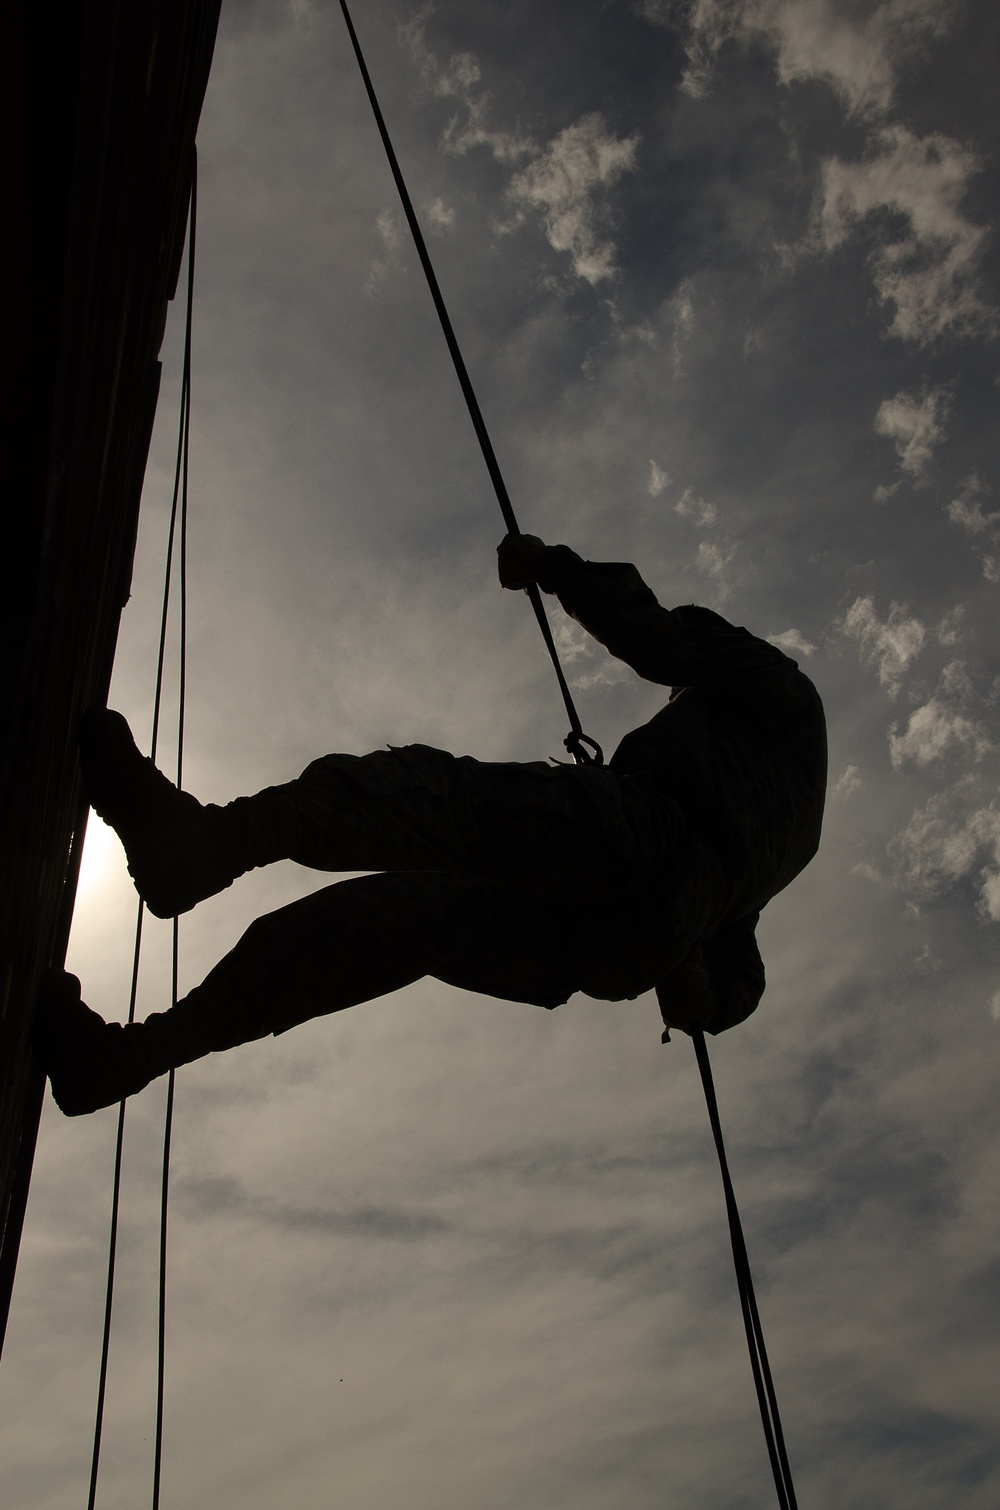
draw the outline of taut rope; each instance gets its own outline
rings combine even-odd
[[[740,1217],[730,1177],[704,1033],[696,1028],[692,1034],[722,1174],[739,1295],[745,1323],[751,1364],[768,1454],[772,1469],[780,1510],[797,1510],[774,1388],[771,1376]],[[511,533],[520,533],[489,435],[403,178],[345,0],[339,1],[380,135],[403,208],[494,488],[504,522]],[[527,592],[553,666],[571,725],[571,732],[564,742],[578,763],[604,763],[600,748],[584,734],[559,661],[538,589],[533,586]],[[595,753],[592,757],[583,746],[588,744]]]

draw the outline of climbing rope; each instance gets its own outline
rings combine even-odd
[[[339,1],[379,132],[407,221],[426,279],[503,519],[510,533],[521,533],[489,434],[434,271],[426,244],[393,148],[347,5],[344,0]],[[530,585],[527,593],[555,674],[570,725],[570,731],[563,744],[577,763],[603,765],[604,758],[600,746],[584,732],[559,660],[546,613],[537,586]]]
[[[704,1032],[697,1028],[692,1035],[722,1175],[739,1295],[745,1323],[752,1371],[780,1510],[797,1510],[775,1392],[768,1362],[742,1226],[729,1171]],[[511,533],[520,533],[513,510],[485,424],[431,261],[369,74],[346,0],[339,1],[386,155],[496,495],[505,524]],[[572,729],[564,742],[578,763],[604,764],[601,749],[585,735],[559,661],[538,589],[534,586],[527,591],[553,666]]]
[[[188,492],[191,401],[191,344],[197,210],[197,154],[192,159],[184,350],[177,454],[168,536],[158,652],[150,758],[155,759],[159,732],[175,540],[179,537],[179,678],[176,783],[182,785],[186,685]],[[764,1434],[780,1510],[798,1510],[740,1217],[729,1170],[704,1032],[697,1028],[692,1035],[722,1176],[738,1289]],[[505,524],[511,533],[520,533],[509,495],[397,160],[345,0],[339,1],[386,154]],[[159,1246],[157,1391],[152,1510],[159,1510],[163,1444],[169,1172],[175,1079],[172,1069],[168,1078],[162,1161]],[[119,1108],[113,1183],[105,1308],[88,1507],[95,1510],[106,1395],[120,1206],[126,1101]],[[603,764],[601,748],[585,734],[564,675],[537,587],[531,586],[527,593],[553,666],[572,731],[563,742],[578,764]],[[144,906],[140,899],[137,912],[127,1021],[135,1021]],[[171,959],[171,1006],[178,1002],[179,925],[173,920]]]
[[[780,1510],[798,1510],[772,1377],[769,1365],[742,1226],[728,1165],[713,1078],[704,1033],[699,1027],[691,1033],[705,1094],[711,1128],[719,1161],[729,1224],[734,1263],[752,1370],[765,1439]]]
[[[149,758],[155,760],[158,744],[175,543],[179,545],[179,678],[176,776],[178,787],[182,780],[186,685],[187,597],[187,539],[191,380],[192,321],[197,211],[197,155],[193,148],[189,212],[185,331],[177,453],[167,543]],[[106,1396],[120,1207],[126,1101],[121,1101],[119,1111],[113,1180],[103,1337],[89,1489],[88,1510],[95,1510]],[[162,1162],[159,1247],[157,1389],[152,1510],[158,1510],[161,1483],[164,1389],[168,1185],[175,1077],[172,1069],[168,1078]],[[137,910],[127,1022],[135,1019],[145,904],[140,899]],[[175,917],[172,928],[171,1006],[178,1001],[179,924]]]

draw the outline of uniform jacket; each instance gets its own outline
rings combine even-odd
[[[538,585],[557,594],[565,610],[614,655],[648,681],[672,688],[669,702],[647,723],[624,737],[608,764],[623,774],[648,771],[657,787],[680,804],[691,827],[717,854],[726,876],[730,900],[724,924],[704,940],[686,969],[705,969],[718,1010],[708,1029],[715,1033],[748,1017],[764,991],[764,970],[754,933],[761,908],[803,869],[818,848],[826,788],[827,752],[823,706],[814,685],[781,650],[698,605],[664,609],[631,564],[586,562],[565,546],[555,546],[547,550]],[[667,980],[656,987],[666,1019],[680,982]]]

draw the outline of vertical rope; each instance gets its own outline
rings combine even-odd
[[[769,1367],[738,1210],[728,1168],[704,1033],[698,1031],[693,1036],[722,1173],[741,1307],[743,1311],[752,1368],[780,1510],[797,1510],[774,1389]],[[403,178],[345,0],[339,1],[377,126],[403,208],[493,485],[504,521],[511,533],[520,533],[489,435]],[[532,587],[528,595],[555,670],[572,729],[564,743],[579,763],[593,763],[582,744],[591,745],[599,764],[604,763],[599,747],[584,734],[561,668],[538,590]]]
[[[780,1510],[798,1510],[782,1429],[776,1394],[770,1369],[741,1220],[729,1170],[711,1067],[703,1031],[697,1028],[692,1035],[722,1177],[737,1282],[751,1365],[765,1439]]]
[[[88,1510],[94,1510],[96,1499],[101,1450],[109,1358],[120,1203],[126,1105],[124,1099],[119,1106],[114,1169],[102,1347],[88,1501]],[[137,992],[144,906],[140,899],[137,911],[128,1015],[128,1023],[134,1022]]]
[[[491,440],[406,186],[372,83],[346,1],[340,0],[341,8],[387,159],[449,351],[504,522],[511,533],[521,533]],[[563,743],[578,764],[603,764],[603,754],[598,744],[585,734],[560,662],[539,590],[536,585],[530,585],[527,594],[552,665],[571,729]]]
[[[181,658],[178,730],[178,773],[182,762],[185,685],[186,681],[186,579],[188,466],[190,419],[190,362],[197,198],[197,161],[193,157],[188,230],[188,265],[184,351],[177,450],[165,564],[149,758],[156,759],[162,705],[166,643],[174,549],[180,519]],[[87,1510],[95,1510],[106,1400],[120,1211],[126,1101],[120,1102],[113,1179],[103,1336]],[[158,1504],[162,1436],[163,1367],[165,1326],[166,1194],[173,1085],[173,1072],[169,1080],[161,1203],[159,1302],[159,1335],[156,1445],[154,1467],[154,1506]],[[135,1018],[145,905],[138,901],[127,1022],[132,1023]],[[173,920],[172,1003],[177,1001],[177,919]]]
[[[191,400],[191,355],[197,209],[197,159],[195,151],[192,170],[186,319],[182,395],[182,416],[180,449],[179,674],[176,752],[176,785],[182,787],[186,704],[188,520]],[[158,1298],[157,1394],[152,1510],[159,1510],[162,1468],[165,1386],[167,1247],[169,1180],[175,1085],[175,1071],[171,1069],[168,1076],[164,1129],[161,1183]],[[175,916],[172,927],[171,1007],[176,1007],[179,997],[179,919]]]

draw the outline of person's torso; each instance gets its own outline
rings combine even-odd
[[[621,774],[649,771],[658,790],[681,805],[692,828],[717,852],[733,887],[734,915],[761,907],[800,872],[816,852],[820,836],[826,784],[826,734],[821,701],[812,683],[789,662],[787,671],[751,679],[736,690],[684,690],[646,724],[624,736],[609,765]]]

